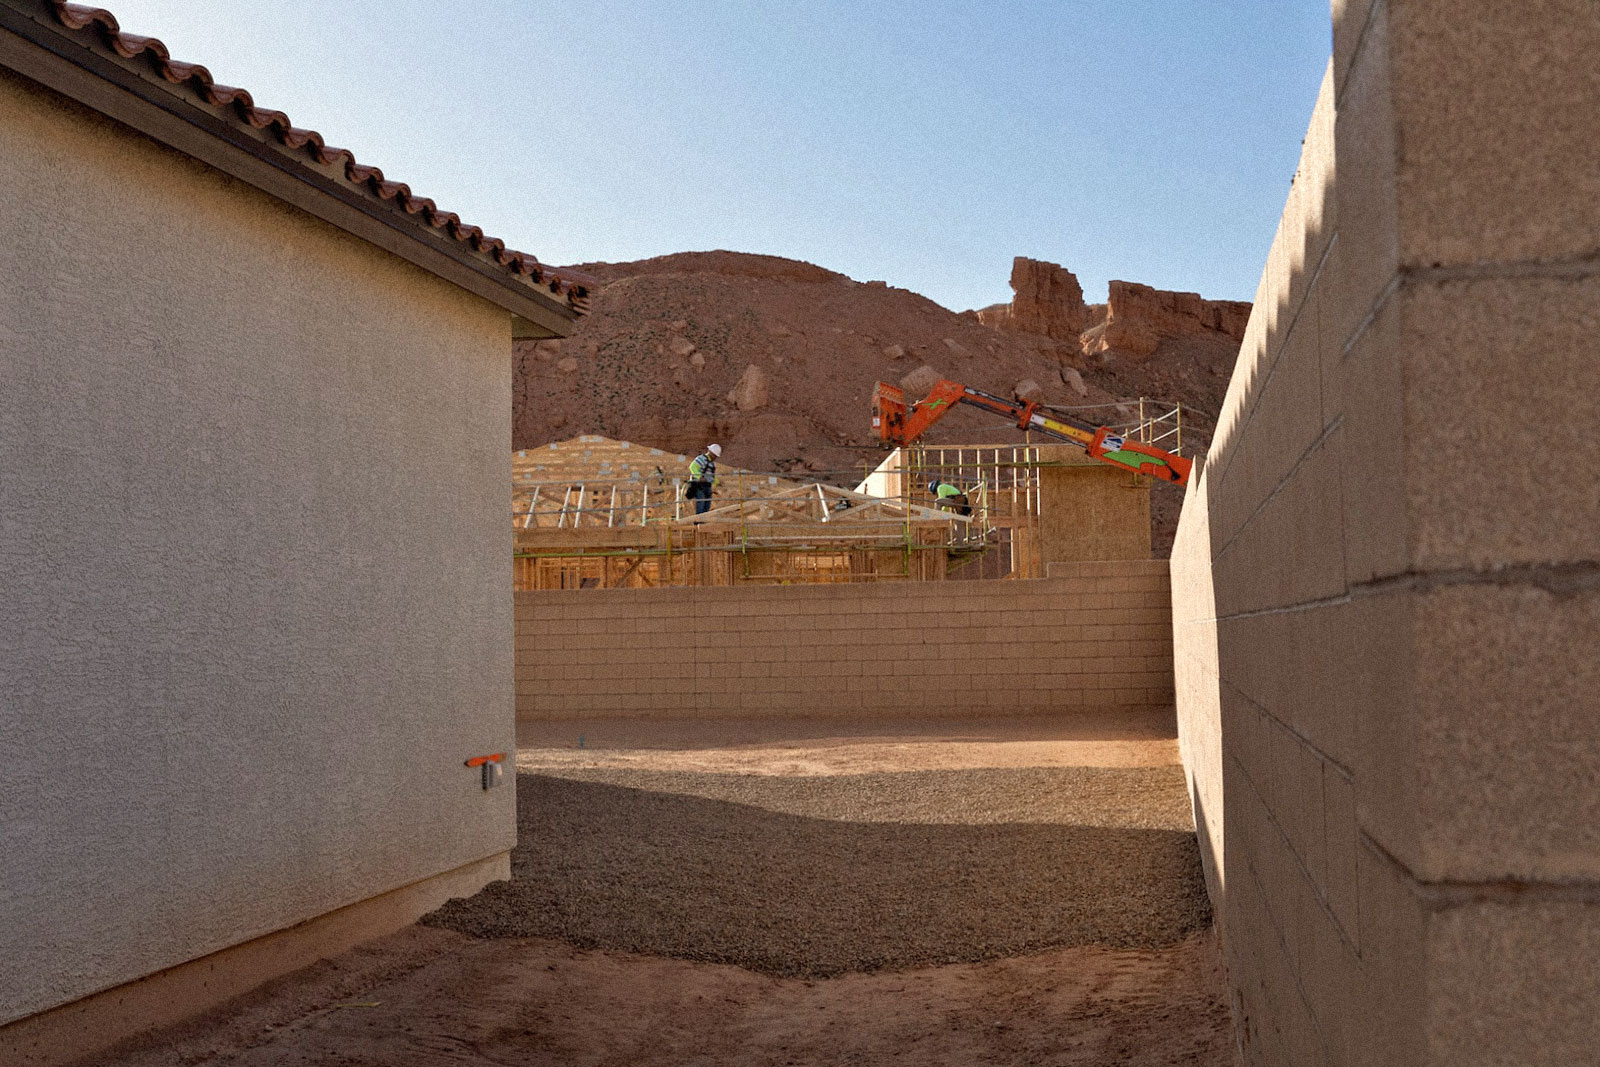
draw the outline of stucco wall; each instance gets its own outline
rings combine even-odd
[[[513,744],[512,611],[506,584],[510,381],[507,313],[2,71],[0,75],[0,492],[0,980],[0,1022],[18,1018],[504,851],[514,843],[513,790],[482,791],[463,759]]]
[[[1053,565],[1053,578],[1002,582],[886,583],[761,587],[536,591],[517,593],[517,717],[528,720],[599,716],[943,715],[1052,712],[1081,707],[1170,706],[1172,698],[1170,611],[1166,560]]]
[[[1600,20],[1585,0],[1514,5],[1426,0],[1335,0],[1334,54],[1211,453],[1186,505],[1172,562],[1180,734],[1191,776],[1247,1061],[1256,1065],[1581,1063],[1600,1045],[1600,908],[1600,716],[1600,540],[1593,531],[1600,459],[1590,408],[1600,379],[1600,145],[1589,117],[1600,113]]]

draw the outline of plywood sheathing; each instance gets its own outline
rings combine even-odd
[[[1037,554],[1047,570],[1050,563],[1137,559],[1150,559],[1151,549],[1150,497],[1152,480],[1089,458],[1071,446],[1053,446],[1040,449],[1045,464],[1039,468]]]
[[[857,488],[881,495],[903,497],[924,494],[925,481],[934,478],[947,481],[972,494],[981,486],[986,506],[985,521],[1010,538],[1013,578],[1042,577],[1051,563],[1150,558],[1151,550],[1150,519],[1151,480],[1092,459],[1075,446],[1060,444],[1036,445],[951,445],[896,449]]]

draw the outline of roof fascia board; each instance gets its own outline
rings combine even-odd
[[[519,284],[431,234],[424,233],[386,207],[288,155],[284,149],[185,100],[128,64],[92,50],[4,2],[0,2],[0,65],[362,239],[511,312],[514,336],[521,338],[560,337],[570,335],[578,313],[531,286]]]

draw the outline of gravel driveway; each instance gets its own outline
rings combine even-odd
[[[544,937],[571,944],[738,965],[772,975],[816,977],[938,963],[976,962],[1077,945],[1148,949],[1171,944],[1210,925],[1181,767],[979,767],[817,776],[772,776],[607,768],[519,773],[519,844],[513,858],[513,879],[448,905],[423,921],[481,938]]]

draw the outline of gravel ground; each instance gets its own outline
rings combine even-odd
[[[517,1063],[529,1067],[729,1067],[900,1062],[939,1067],[1046,1063],[1060,1067],[1230,1067],[1236,1062],[1223,971],[1208,920],[1170,714],[940,723],[536,723],[518,752],[522,844],[514,855],[514,877],[400,932],[278,980],[183,1025],[136,1039],[100,1059],[104,1067],[426,1067]]]
[[[1065,948],[1004,960],[813,980],[773,978],[736,967],[583,949],[549,940],[471,939],[448,930],[414,927],[296,975],[206,1018],[107,1056],[95,1067],[500,1067],[751,1067],[836,1067],[843,1064],[911,1063],[921,1067],[1235,1067],[1229,1015],[1215,943],[1208,931],[1159,949]]]
[[[513,879],[447,905],[423,921],[481,938],[542,937],[575,945],[738,965],[776,976],[827,977],[851,972],[990,960],[1081,944],[1146,949],[1172,944],[1209,926],[1210,917],[1178,767],[1054,767],[969,769],[806,778],[605,769],[519,775],[519,845],[513,856]]]
[[[1182,767],[1167,766],[1149,768],[1037,767],[865,773],[820,777],[685,773],[610,768],[551,771],[519,778],[519,783],[542,777],[611,785],[665,795],[698,797],[809,818],[861,823],[960,825],[1020,824],[1193,831]],[[523,819],[535,813],[520,811]]]

